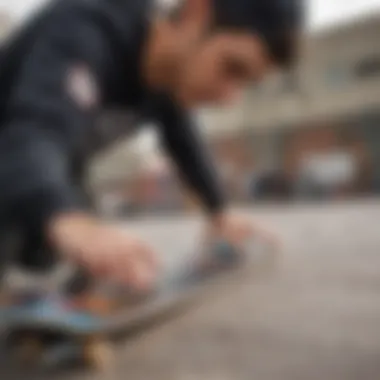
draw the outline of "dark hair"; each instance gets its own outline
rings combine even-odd
[[[219,29],[224,29],[229,28],[239,30],[245,30],[259,34],[266,42],[273,59],[280,65],[288,65],[292,63],[296,54],[298,37],[303,26],[304,12],[304,0],[211,0],[214,10],[214,28]]]
[[[304,21],[304,0],[209,0],[213,8],[214,17],[210,32],[215,31],[229,29],[237,31],[246,31],[252,33],[259,34],[266,43],[273,60],[278,64],[284,67],[289,66],[293,63],[296,57],[298,46],[299,35],[302,30]],[[183,2],[192,0],[181,0],[167,12],[163,11],[173,20],[177,20],[181,13]]]

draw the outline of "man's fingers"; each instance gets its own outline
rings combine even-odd
[[[120,266],[119,270],[115,274],[118,279],[135,289],[140,290],[144,290],[152,286],[154,278],[154,273],[141,258],[135,257],[128,260],[122,271]]]
[[[154,256],[153,251],[139,241],[130,241],[128,246],[123,247],[118,256],[120,257],[120,261],[116,261],[117,264],[114,268],[114,275],[116,279],[133,287],[138,288],[146,288],[152,284],[156,274],[156,271],[153,265],[153,261],[152,256]]]
[[[148,286],[152,286],[155,279],[157,275],[158,269],[158,261],[157,257],[152,249],[147,245],[141,244],[137,253],[138,257],[136,257],[136,261],[137,265],[140,284],[144,287]]]

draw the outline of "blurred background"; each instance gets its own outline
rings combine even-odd
[[[238,292],[225,292],[223,300],[210,302],[189,316],[165,329],[157,331],[150,338],[120,350],[123,357],[118,366],[120,372],[106,379],[177,379],[238,380],[380,380],[380,237],[379,233],[380,211],[380,0],[308,0],[308,27],[304,39],[301,60],[293,75],[276,74],[246,91],[242,101],[230,108],[199,110],[197,117],[220,170],[229,197],[250,217],[278,231],[284,243],[278,271],[261,282],[255,278],[242,279]],[[121,218],[127,227],[143,235],[159,252],[166,263],[178,260],[183,250],[191,252],[200,230],[199,218],[191,212],[197,209],[197,200],[177,180],[176,173],[158,145],[154,129],[147,126],[144,132],[127,142],[123,141],[93,161],[88,179],[96,197],[99,210],[106,216]],[[3,39],[42,2],[37,0],[0,0],[0,31]],[[105,113],[98,122],[107,125],[128,122],[128,116],[122,112]],[[17,374],[3,379],[22,379]]]
[[[258,85],[248,89],[242,102],[230,108],[199,111],[199,120],[221,172],[228,196],[236,202],[280,201],[289,202],[304,200],[333,200],[378,195],[380,190],[380,45],[378,40],[380,33],[380,12],[366,12],[364,2],[358,3],[364,13],[342,17],[348,5],[342,2],[336,9],[327,2],[319,1],[319,15],[313,17],[311,8],[309,29],[305,38],[302,58],[294,75],[274,75]],[[120,205],[121,213],[157,212],[193,209],[197,201],[176,181],[176,174],[157,145],[154,132],[148,132],[136,140],[134,151],[122,146],[94,168],[92,178],[101,209],[109,208],[111,203]]]

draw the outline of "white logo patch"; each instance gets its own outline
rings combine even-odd
[[[67,90],[71,98],[82,108],[88,109],[96,106],[99,102],[99,89],[94,76],[89,68],[84,65],[78,65],[70,68],[68,72],[67,83]]]

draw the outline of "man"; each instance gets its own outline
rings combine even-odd
[[[83,168],[92,154],[132,130],[127,124],[122,131],[106,131],[97,129],[94,121],[101,110],[110,107],[122,107],[136,112],[135,127],[143,120],[155,121],[169,154],[173,159],[185,181],[201,199],[209,222],[209,231],[235,243],[252,231],[249,223],[229,212],[212,165],[189,115],[190,110],[198,106],[228,103],[236,97],[244,85],[257,81],[273,68],[289,66],[295,57],[296,38],[300,29],[300,10],[297,0],[186,0],[170,15],[156,15],[151,0],[57,0],[46,7],[6,44],[0,72],[1,117],[0,138],[0,220],[5,226],[12,225],[21,230],[28,243],[23,252],[22,261],[33,263],[44,247],[60,254],[64,259],[85,267],[90,273],[120,281],[141,288],[149,287],[155,279],[156,263],[152,249],[144,242],[96,218],[87,207],[82,186]]]

